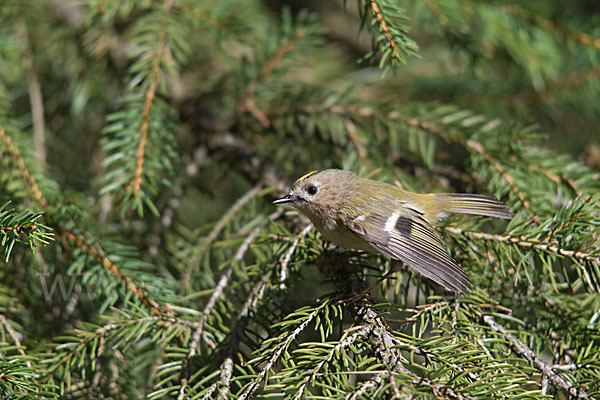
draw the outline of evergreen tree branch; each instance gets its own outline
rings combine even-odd
[[[204,238],[202,245],[195,247],[189,261],[184,275],[182,281],[184,288],[189,287],[192,272],[205,254],[208,248],[211,244],[218,236],[231,218],[246,204],[254,198],[259,195],[263,187],[261,182],[237,200],[221,218],[217,222],[206,238]]]
[[[477,240],[495,241],[496,242],[512,244],[525,248],[531,248],[540,251],[548,252],[560,256],[572,258],[579,260],[581,262],[591,262],[600,263],[600,256],[581,250],[567,250],[548,243],[532,240],[522,236],[489,234],[481,232],[465,231],[459,228],[450,227],[446,227],[443,229],[454,234],[465,236],[470,239]]]
[[[305,317],[302,323],[282,340],[275,345],[276,350],[261,369],[261,370],[256,376],[246,387],[243,393],[238,398],[238,400],[244,400],[252,397],[255,392],[266,376],[271,370],[291,343],[297,338],[320,313],[324,309],[329,305],[329,301],[327,299]]]
[[[161,23],[161,28],[159,32],[158,41],[152,63],[151,71],[148,80],[149,84],[145,94],[145,99],[142,114],[142,123],[140,127],[140,137],[137,154],[137,163],[134,178],[130,185],[133,185],[133,196],[137,195],[143,181],[143,168],[145,153],[145,149],[148,136],[148,131],[150,120],[150,112],[159,82],[159,72],[161,63],[166,47],[166,40],[168,20],[169,13],[174,4],[174,0],[164,0],[163,16]]]
[[[592,47],[600,50],[600,38],[594,38],[587,34],[568,29],[550,20],[542,17],[538,15],[534,15],[519,6],[512,4],[505,4],[500,7],[509,13],[522,17],[530,21],[543,28],[550,30],[574,40],[584,45]]]
[[[23,158],[20,153],[18,148],[13,144],[11,139],[5,131],[4,127],[0,123],[0,137],[7,148],[9,153],[17,164],[19,170],[24,178],[27,182],[29,187],[33,194],[34,198],[42,207],[46,207],[47,202],[37,183],[28,169]]]
[[[297,247],[306,235],[312,228],[312,224],[309,224],[298,234],[292,243],[290,247],[286,253],[281,263],[280,272],[280,289],[285,289],[285,282],[287,278],[287,273],[288,265],[294,252],[295,252]]]
[[[83,236],[75,234],[69,231],[62,231],[60,235],[88,254],[92,256],[96,262],[103,266],[115,276],[119,280],[125,283],[127,289],[131,291],[150,311],[156,315],[165,314],[171,316],[174,314],[168,308],[163,305],[158,304],[156,301],[150,298],[146,291],[141,288],[128,276],[122,273],[117,266],[105,256],[103,251],[98,244],[92,245],[87,244],[85,239]]]
[[[285,55],[292,51],[299,41],[306,35],[306,31],[303,27],[299,27],[289,38],[286,42],[281,45],[266,62],[258,74],[246,87],[245,94],[241,99],[238,105],[238,115],[246,111],[250,112],[255,118],[264,128],[268,128],[271,123],[268,117],[257,106],[255,100],[255,94],[261,81],[271,73],[278,66]]]
[[[359,10],[363,26],[367,21],[367,14],[372,16],[370,24],[375,32],[373,34],[373,51],[365,57],[372,58],[378,51],[381,55],[380,66],[384,65],[388,59],[392,67],[396,68],[401,64],[405,64],[405,56],[417,55],[419,49],[417,44],[407,36],[408,28],[405,24],[406,17],[398,5],[388,0],[369,0],[367,1],[359,1]]]
[[[230,265],[223,273],[211,296],[202,311],[200,319],[194,325],[195,328],[192,337],[192,339],[186,359],[186,366],[184,369],[181,380],[178,400],[183,400],[188,383],[190,371],[190,361],[196,354],[197,348],[202,337],[207,344],[213,348],[216,346],[204,335],[204,327],[207,320],[217,302],[217,300],[223,293],[228,283],[234,268],[243,258],[246,252],[256,237],[268,222],[268,221],[281,215],[283,211],[279,210],[272,214],[269,218],[265,220],[248,235],[238,249],[234,258]]]
[[[0,322],[6,331],[12,339],[18,351],[22,356],[26,356],[26,352],[23,349],[19,335],[13,328],[7,320],[4,314],[0,314]],[[32,365],[30,359],[25,359],[25,363],[27,367],[32,368]],[[35,382],[35,377],[34,380]]]
[[[226,356],[221,365],[221,378],[219,383],[215,382],[204,395],[206,399],[210,398],[216,389],[219,387],[219,396],[226,399],[230,389],[230,383],[233,366],[233,357],[238,347],[239,337],[248,324],[251,311],[255,309],[264,296],[268,289],[268,285],[275,270],[277,263],[274,263],[273,267],[269,269],[252,289],[248,298],[241,309],[237,317],[228,346]],[[282,266],[287,260],[288,264],[291,256],[300,242],[300,236],[305,236],[313,225],[307,225],[301,232],[285,254],[282,261]],[[282,208],[277,212],[272,214],[269,219],[273,220],[279,217],[283,212]],[[280,277],[280,282],[285,282]]]
[[[556,388],[567,391],[572,396],[579,399],[587,399],[591,397],[582,389],[573,384],[557,372],[532,350],[503,326],[496,321],[493,316],[487,315],[483,317],[484,322],[494,331],[500,333],[511,342],[513,347],[520,356],[524,357],[530,361],[539,369],[543,376],[546,376]]]
[[[18,213],[12,210],[7,208],[10,202],[0,205],[0,247],[5,247],[5,261],[8,261],[13,248],[16,243],[21,243],[26,244],[33,250],[37,244],[47,245],[53,238],[53,234],[48,227],[42,224],[39,220],[42,214],[30,212],[26,210]],[[27,241],[22,237],[26,237]]]

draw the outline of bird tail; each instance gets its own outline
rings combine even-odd
[[[507,206],[492,195],[466,194],[460,194],[448,193],[440,196],[439,199],[442,200],[444,211],[452,213],[459,213],[479,215],[507,219],[512,219],[514,215],[509,210]]]

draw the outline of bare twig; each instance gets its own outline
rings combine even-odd
[[[30,44],[28,31],[25,23],[22,19],[18,19],[16,26],[18,32],[24,45],[24,56],[25,66],[28,72],[28,90],[32,114],[34,146],[38,158],[42,163],[46,163],[47,154],[45,136],[44,109],[42,94],[40,85],[35,68],[34,59]]]
[[[285,282],[287,279],[287,268],[292,256],[300,242],[312,228],[312,224],[309,224],[297,235],[292,244],[286,253],[281,263],[280,274],[280,287],[282,290],[285,289]]]

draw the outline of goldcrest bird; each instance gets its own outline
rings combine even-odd
[[[299,210],[309,218],[317,229],[325,238],[342,247],[380,253],[393,260],[398,260],[451,291],[465,293],[472,286],[468,277],[451,256],[433,227],[436,222],[450,213],[462,213],[509,219],[513,217],[506,206],[491,195],[463,194],[416,194],[379,181],[361,178],[351,171],[328,169],[308,173],[297,180],[291,187],[287,196],[277,200],[272,204],[289,204]]]

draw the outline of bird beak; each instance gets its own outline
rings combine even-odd
[[[292,203],[296,201],[296,197],[292,195],[288,195],[284,197],[276,200],[271,203],[275,205],[282,204]]]

